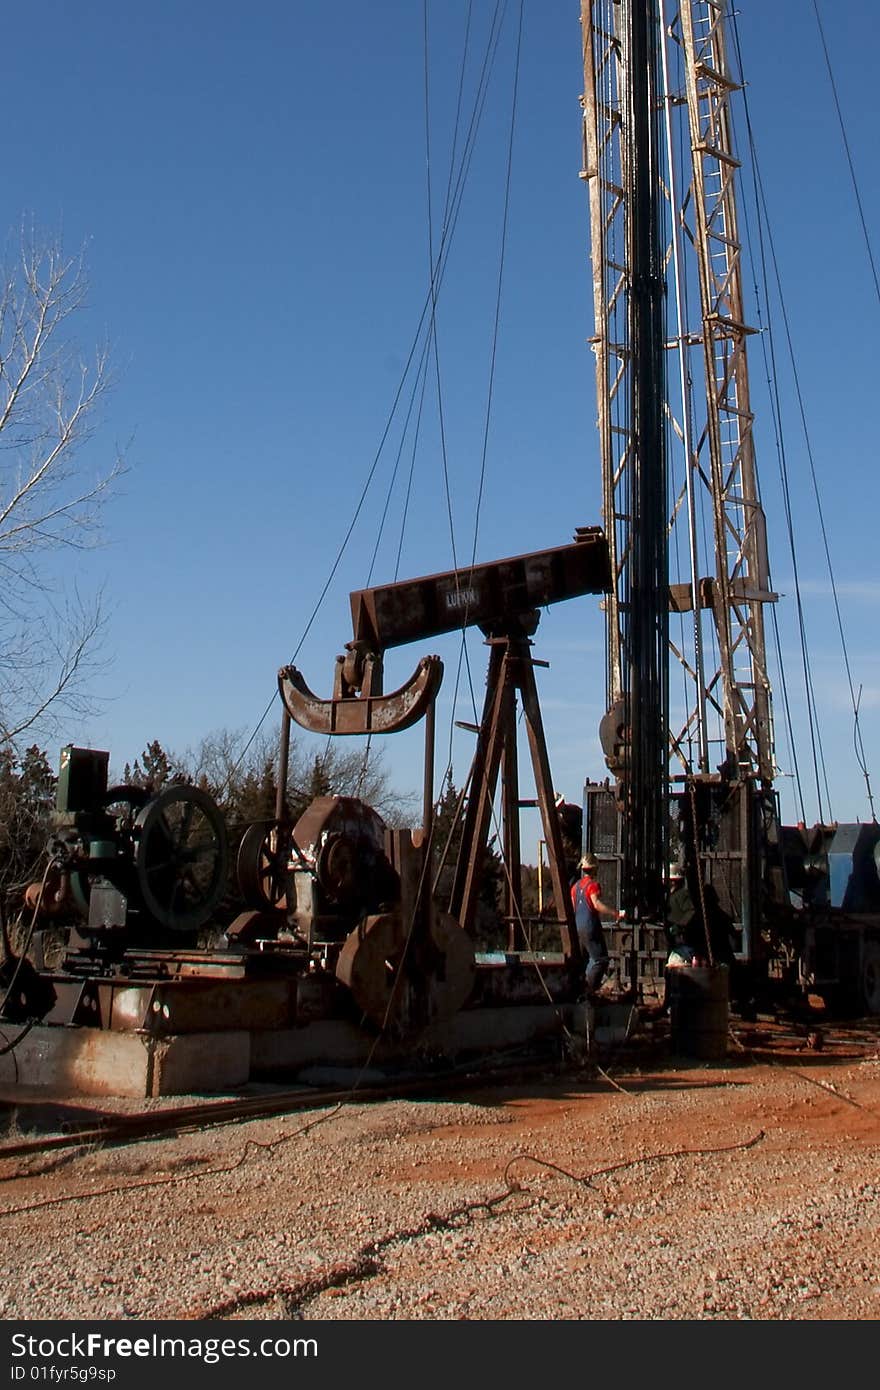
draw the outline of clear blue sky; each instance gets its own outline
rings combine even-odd
[[[105,582],[113,606],[100,713],[57,738],[109,749],[117,772],[153,738],[180,752],[217,728],[252,729],[273,693],[277,669],[296,652],[372,465],[426,293],[428,269],[422,3],[398,0],[343,7],[315,0],[126,4],[50,2],[9,8],[4,21],[4,160],[0,228],[14,230],[25,212],[72,248],[87,240],[92,292],[78,330],[85,345],[109,334],[120,379],[85,464],[99,469],[121,443],[131,467],[108,511],[106,546],[76,560],[75,577],[86,588]],[[880,690],[876,338],[880,311],[861,234],[814,15],[808,0],[742,1],[738,11],[751,105],[848,637],[869,761],[880,792]],[[526,0],[501,323],[477,558],[483,560],[568,542],[576,525],[601,521],[593,377],[588,211],[580,170],[581,41],[577,0]],[[482,446],[500,239],[517,6],[511,5],[439,301],[439,342],[447,457],[459,560],[469,558]],[[604,705],[603,618],[594,599],[563,603],[542,618],[535,653],[552,664],[539,681],[556,785],[577,801],[585,776],[605,775],[595,731]],[[842,820],[868,817],[863,782],[852,755],[852,721],[811,498],[803,438],[788,381],[784,395],[807,616],[834,814]],[[297,661],[316,693],[330,695],[334,658],[350,635],[348,590],[393,578],[402,504],[398,486],[372,576],[369,565],[396,449],[384,452],[353,536]],[[873,0],[837,5],[820,5],[869,226],[877,228],[878,12]],[[449,568],[453,557],[442,487],[435,391],[428,393],[399,577]],[[466,3],[430,0],[431,167],[436,224],[445,194]],[[772,432],[753,355],[753,389],[776,589],[792,589],[777,499]],[[421,733],[386,740],[388,767],[401,790],[419,787]],[[448,665],[439,715],[438,768],[445,764],[457,642],[431,641]],[[415,646],[388,655],[387,686],[399,685],[426,650]],[[481,701],[486,658],[478,634],[469,643],[477,699]],[[455,779],[462,782],[471,751],[467,735],[455,735]],[[473,28],[480,47],[493,6],[477,0]],[[466,700],[455,717],[474,718]]]

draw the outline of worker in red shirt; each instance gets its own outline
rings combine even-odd
[[[575,923],[582,952],[587,959],[585,982],[587,995],[595,994],[608,968],[609,957],[602,927],[602,918],[621,920],[625,913],[609,906],[602,901],[600,886],[597,878],[598,862],[595,856],[589,853],[580,860],[580,876],[572,886],[571,891],[575,917]]]

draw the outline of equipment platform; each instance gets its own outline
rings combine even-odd
[[[55,1005],[42,1023],[30,1029],[14,1049],[0,1057],[0,1085],[40,1086],[67,1094],[142,1098],[227,1091],[253,1081],[289,1078],[311,1066],[388,1066],[418,1056],[435,1060],[464,1059],[560,1037],[587,1049],[592,1041],[624,1040],[631,1023],[633,1007],[611,1001],[573,1002],[570,975],[561,955],[498,953],[479,957],[471,1000],[451,1017],[430,1022],[403,1037],[383,1033],[358,1013],[349,994],[329,972],[309,968],[308,959],[295,952],[161,952],[139,951],[103,973],[68,968],[49,977],[57,995]]]

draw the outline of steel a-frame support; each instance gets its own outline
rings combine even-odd
[[[506,846],[518,843],[518,835],[510,821],[519,814],[518,771],[515,757],[510,750],[516,739],[517,692],[521,698],[544,837],[547,845],[554,904],[565,956],[575,965],[580,964],[581,952],[575,927],[569,886],[563,875],[564,855],[559,819],[556,812],[549,759],[537,691],[529,637],[521,632],[487,637],[490,653],[485,700],[469,780],[470,789],[463,818],[461,843],[447,909],[468,933],[473,932],[483,865],[500,771],[504,777],[503,813],[505,824],[503,839]],[[511,905],[521,914],[521,901]]]

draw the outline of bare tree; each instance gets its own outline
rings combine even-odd
[[[109,384],[107,351],[101,348],[86,362],[70,332],[70,319],[85,306],[87,287],[83,254],[67,255],[58,241],[39,241],[32,228],[23,229],[17,254],[7,256],[0,285],[0,738],[11,742],[27,729],[47,731],[60,715],[81,712],[87,707],[86,684],[94,666],[104,619],[102,594],[84,599],[74,585],[60,583],[54,552],[89,549],[99,539],[102,503],[111,484],[124,468],[119,456],[103,473],[86,467],[79,453],[92,438],[98,419],[98,406]]]
[[[356,796],[372,805],[392,825],[411,824],[418,817],[418,797],[392,789],[382,750],[344,749],[338,741],[322,741],[308,746],[294,737],[291,741],[287,796],[288,805],[296,818],[314,796],[324,794]],[[177,763],[194,782],[199,782],[211,791],[226,812],[249,816],[274,814],[274,790],[278,769],[279,732],[277,728],[247,738],[244,730],[220,729],[205,737],[195,750],[191,750]]]
[[[221,728],[203,737],[195,749],[189,749],[178,762],[190,780],[208,790],[227,815],[245,819],[252,809],[253,791],[263,781],[267,768],[271,776],[277,768],[278,734],[262,730],[249,741],[245,730]],[[270,818],[274,813],[274,789],[270,805],[263,807],[262,814]]]
[[[415,792],[403,793],[391,786],[383,750],[381,746],[352,747],[336,742],[325,741],[317,752],[296,747],[292,756],[289,789],[291,797],[308,793],[307,800],[314,794],[329,794],[354,796],[372,806],[390,826],[409,826],[417,823],[421,814],[421,800]]]

